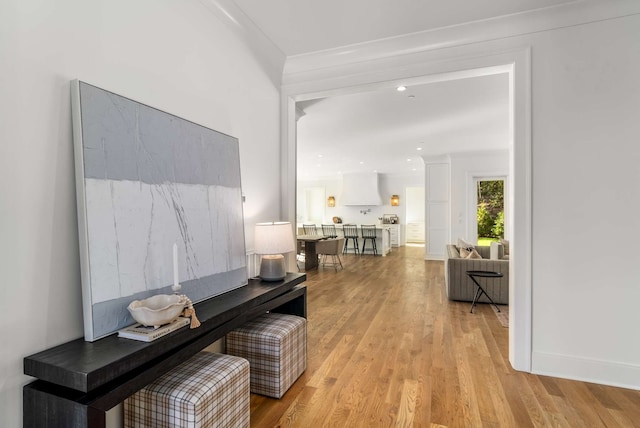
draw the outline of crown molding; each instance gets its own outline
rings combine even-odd
[[[406,55],[529,34],[621,17],[640,13],[640,2],[636,0],[577,0],[572,2],[526,12],[508,15],[399,36],[355,44],[332,49],[286,57],[282,81],[286,84],[315,78],[314,72]]]
[[[470,151],[453,152],[445,154],[452,160],[465,159],[471,157],[494,156],[509,156],[509,149],[490,149],[492,150],[480,151],[476,150]]]
[[[286,56],[255,24],[237,5],[233,0],[199,0],[202,4],[218,18],[218,20],[228,27],[251,51],[272,81],[278,88],[281,84],[284,65]]]

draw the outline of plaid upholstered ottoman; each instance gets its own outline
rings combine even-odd
[[[251,392],[280,399],[306,368],[307,351],[306,344],[306,319],[298,316],[275,313],[268,313],[257,318],[232,331],[226,338],[226,345],[227,353],[249,360],[250,366]]]
[[[206,352],[200,352],[186,362],[177,367],[125,400],[124,405],[124,427],[250,427],[250,417],[249,363],[244,359],[232,356]]]

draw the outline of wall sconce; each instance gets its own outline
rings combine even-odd
[[[333,196],[329,196],[327,202],[328,207],[335,207],[335,197]]]
[[[392,195],[391,198],[391,206],[399,206],[399,196],[397,195]]]

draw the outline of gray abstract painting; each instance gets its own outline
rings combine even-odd
[[[92,341],[110,334],[134,322],[126,308],[130,302],[158,294],[170,294],[174,276],[172,245],[178,246],[178,273],[181,291],[195,303],[247,284],[247,276],[238,143],[237,139],[80,81],[72,81],[72,101],[84,318],[85,340]]]

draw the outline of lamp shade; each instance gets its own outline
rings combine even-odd
[[[291,222],[271,222],[269,223],[258,223],[255,228],[254,243],[254,247],[256,254],[262,255],[260,267],[260,276],[263,281],[279,281],[285,278],[286,272],[286,268],[283,253],[294,251],[294,246]]]
[[[254,249],[256,254],[265,255],[271,255],[287,253],[295,250],[291,222],[268,222],[266,223],[258,223],[255,228],[254,243]]]

